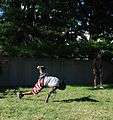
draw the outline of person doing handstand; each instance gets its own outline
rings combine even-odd
[[[64,81],[60,81],[57,77],[49,76],[48,77],[47,70],[44,66],[38,66],[37,69],[38,69],[40,74],[39,78],[37,82],[32,89],[32,91],[23,93],[19,92],[17,92],[17,97],[21,99],[23,96],[28,95],[34,95],[39,93],[43,88],[47,86],[47,87],[51,88],[50,92],[49,92],[47,97],[46,98],[45,102],[48,102],[49,98],[53,92],[54,94],[58,88],[60,90],[65,90],[66,89],[66,85]]]
[[[44,79],[46,75],[47,77],[47,69],[43,66],[38,66],[37,68],[39,71],[39,75],[40,73],[38,81],[36,83],[32,89],[32,91],[21,93],[22,92],[17,92],[17,97],[21,99],[23,96],[28,95],[33,95],[37,94],[43,89],[44,85]]]

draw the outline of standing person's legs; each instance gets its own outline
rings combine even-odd
[[[94,78],[94,82],[93,80],[94,84],[94,88],[97,88],[97,75],[95,73]]]
[[[97,88],[96,77],[94,79],[94,88]]]
[[[100,88],[103,88],[103,74],[104,73],[100,72],[100,74],[99,78],[100,76],[99,80],[100,84]]]

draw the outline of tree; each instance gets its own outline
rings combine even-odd
[[[7,35],[8,42],[12,46],[13,44],[13,49],[17,49],[18,47],[17,53],[19,54],[23,54],[25,53],[20,51],[20,45],[23,52],[26,49],[31,52],[32,52],[33,57],[37,53],[42,54],[42,56],[49,56],[66,57],[85,56],[88,54],[89,48],[95,47],[95,43],[90,41],[95,41],[99,39],[103,39],[103,42],[108,45],[109,43],[110,48],[112,48],[110,45],[113,35],[113,25],[112,21],[113,17],[112,13],[113,9],[112,7],[113,3],[112,1],[102,0],[61,0],[28,0],[2,0],[1,5],[5,7],[5,11],[6,17],[4,23],[4,24],[8,22],[12,25],[11,26],[9,30],[8,28],[10,34]],[[29,34],[33,36],[33,41],[28,42]],[[86,33],[87,33],[91,36],[90,40],[86,38]],[[38,52],[41,48],[42,52]],[[103,47],[103,49],[106,48],[107,47]],[[30,54],[32,53],[27,52]],[[110,42],[105,42],[108,41]]]

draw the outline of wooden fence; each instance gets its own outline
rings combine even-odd
[[[43,59],[25,58],[7,58],[8,62],[1,64],[0,77],[0,87],[17,87],[17,86],[21,87],[32,86],[37,80],[39,75],[36,69],[36,66],[39,65],[45,65],[48,69],[49,76],[50,75],[55,76],[66,81],[66,83],[72,85],[76,84],[80,84],[87,85],[92,84],[92,69],[91,67],[92,61],[84,60],[66,60],[68,59],[62,60]],[[104,82],[107,83],[113,83],[113,64],[108,63],[104,63]]]

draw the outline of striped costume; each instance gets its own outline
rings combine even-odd
[[[34,94],[38,93],[43,89],[44,85],[44,79],[46,75],[47,77],[47,73],[46,72],[41,74],[40,74],[39,78],[37,82],[32,89],[32,93]]]
[[[39,93],[43,88],[43,87],[47,87],[45,86],[50,87],[59,87],[60,80],[56,77],[48,76],[45,75],[44,77],[38,80],[38,81],[32,89],[33,94]]]
[[[38,93],[43,89],[44,83],[44,79],[39,79],[37,83],[36,83],[32,89],[32,93],[34,94]]]

